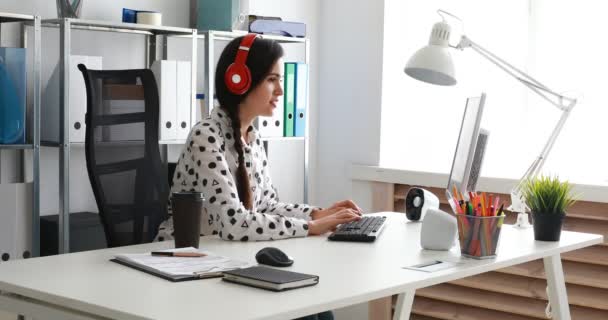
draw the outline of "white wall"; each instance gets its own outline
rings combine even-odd
[[[320,67],[320,101],[318,138],[318,181],[316,185],[316,195],[321,205],[326,205],[338,200],[358,194],[363,196],[368,193],[353,190],[348,170],[351,163],[377,165],[379,160],[382,80],[382,59],[384,0],[373,1],[359,0],[333,0],[321,2]],[[354,198],[364,205],[363,209],[369,210],[366,199]]]
[[[365,210],[371,210],[370,188],[368,183],[352,183],[349,170],[351,163],[375,165],[379,164],[382,79],[382,59],[384,0],[327,0],[321,2],[320,29],[320,55],[318,137],[317,142],[317,181],[314,192],[319,205],[326,206],[338,200],[351,197]],[[336,319],[367,319],[367,303],[335,311]]]

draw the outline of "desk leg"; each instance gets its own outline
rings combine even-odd
[[[551,304],[552,314],[554,320],[571,320],[569,305],[560,254],[555,255],[544,258],[544,265],[548,288],[548,297]]]
[[[409,320],[415,294],[415,291],[411,291],[402,293],[398,295],[398,297],[393,318],[393,320]]]

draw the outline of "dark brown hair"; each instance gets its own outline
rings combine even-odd
[[[238,109],[239,105],[251,91],[255,89],[263,79],[267,76],[278,59],[282,57],[284,53],[282,48],[279,43],[273,40],[258,38],[254,41],[250,49],[247,59],[246,64],[250,70],[252,83],[248,92],[242,95],[235,95],[228,90],[224,81],[224,75],[226,70],[234,61],[240,44],[243,37],[238,37],[227,44],[220,57],[216,68],[215,81],[215,85],[217,98],[222,109],[226,111],[230,117],[234,133],[235,147],[238,154],[238,168],[236,174],[236,183],[239,198],[247,209],[252,209],[253,205],[253,197],[243,155],[244,148],[241,138],[241,124]]]

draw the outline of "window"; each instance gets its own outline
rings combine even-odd
[[[385,23],[380,166],[410,170],[449,173],[466,98],[486,91],[487,95],[482,126],[490,131],[490,138],[484,161],[482,176],[519,179],[540,152],[562,112],[537,96],[510,76],[469,48],[464,51],[450,50],[455,62],[458,85],[451,87],[441,87],[420,82],[405,75],[402,70],[411,55],[427,43],[432,25],[442,19],[435,13],[439,7],[463,19],[463,24],[449,17],[448,22],[452,27],[451,44],[456,45],[463,30],[472,40],[555,90],[570,90],[562,93],[582,93],[583,97],[570,116],[544,167],[544,173],[555,173],[576,183],[608,183],[608,174],[597,178],[597,172],[608,172],[605,168],[608,153],[600,143],[606,135],[607,108],[608,98],[603,94],[601,77],[608,67],[602,58],[606,54],[600,49],[601,29],[594,26],[608,7],[600,2],[585,2],[584,6],[572,0],[554,1],[525,0],[509,1],[441,1],[385,0]]]

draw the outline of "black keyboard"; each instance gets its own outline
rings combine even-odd
[[[373,242],[381,232],[385,224],[386,218],[385,216],[364,216],[359,221],[355,221],[339,225],[338,229],[329,236],[329,240],[340,241],[372,242]]]

